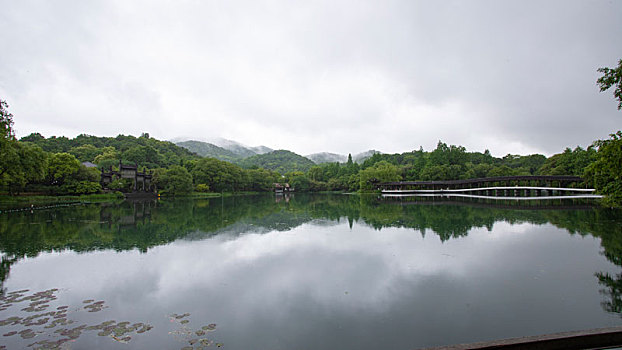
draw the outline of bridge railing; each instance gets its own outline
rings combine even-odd
[[[392,195],[419,193],[426,194],[441,194],[490,196],[495,197],[531,197],[576,195],[589,196],[594,199],[601,196],[591,194],[596,190],[589,188],[585,188],[585,182],[581,177],[573,176],[506,176],[502,177],[479,178],[460,180],[432,181],[406,181],[377,183],[378,188],[383,194]]]

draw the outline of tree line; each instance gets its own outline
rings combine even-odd
[[[467,236],[473,228],[486,228],[491,230],[495,223],[504,222],[512,224],[527,223],[541,225],[549,223],[574,235],[598,237],[604,257],[617,266],[622,266],[622,227],[619,223],[619,211],[606,208],[591,208],[587,210],[515,210],[467,205],[420,205],[398,205],[378,202],[375,196],[347,196],[306,194],[293,196],[290,201],[275,202],[272,196],[247,196],[242,200],[234,198],[204,198],[192,201],[187,200],[148,202],[136,205],[123,201],[105,205],[93,204],[78,206],[73,210],[47,210],[0,215],[0,250],[4,253],[0,262],[0,290],[13,264],[27,257],[35,257],[41,253],[70,249],[76,252],[84,252],[107,249],[123,251],[136,249],[143,252],[160,245],[169,243],[181,238],[201,240],[225,231],[232,235],[243,231],[235,228],[250,225],[266,229],[256,232],[287,231],[316,219],[336,223],[344,219],[352,226],[354,222],[380,230],[386,228],[407,228],[424,235],[436,235],[443,242]],[[602,305],[610,312],[622,313],[622,274],[599,272],[595,274],[609,300]],[[31,225],[32,222],[47,222],[47,225]]]
[[[73,139],[65,137],[45,137],[36,132],[17,140],[13,130],[13,116],[9,111],[7,102],[0,99],[0,191],[16,194],[25,191],[53,194],[87,194],[101,191],[98,169],[111,169],[121,162],[129,162],[154,171],[153,181],[163,193],[184,194],[194,191],[205,192],[269,191],[275,182],[289,182],[297,191],[373,191],[372,181],[427,180],[447,180],[516,175],[573,175],[584,176],[586,183],[606,196],[605,204],[622,205],[622,131],[612,134],[609,140],[596,140],[587,150],[580,147],[565,150],[548,158],[539,154],[523,156],[509,154],[501,158],[492,157],[488,150],[482,152],[467,152],[464,147],[438,142],[436,149],[428,153],[421,149],[399,154],[375,154],[361,164],[354,163],[350,154],[346,163],[330,163],[314,166],[312,161],[288,151],[276,151],[267,156],[250,158],[241,166],[212,158],[204,158],[170,142],[157,140],[144,133],[139,137],[120,135],[116,137],[99,137],[82,134]],[[622,59],[617,67],[597,69],[603,75],[596,81],[602,92],[614,87],[614,96],[619,102],[618,109],[622,109]],[[131,187],[128,181],[119,180],[112,184],[113,189],[123,190]],[[279,165],[285,162],[296,164],[293,172]]]
[[[572,175],[583,176],[587,183],[608,196],[608,201],[613,204],[622,202],[622,131],[612,135],[610,139],[597,141],[588,148],[569,148],[548,158],[541,154],[523,155],[507,155],[500,158],[492,156],[488,150],[481,152],[468,152],[464,146],[448,145],[440,140],[435,149],[429,152],[422,149],[396,154],[375,154],[360,164],[353,162],[350,154],[346,163],[327,163],[315,165],[311,162],[301,170],[288,172],[269,170],[250,161],[245,167],[213,158],[203,158],[170,142],[157,140],[144,133],[139,137],[120,135],[116,137],[102,137],[80,135],[72,139],[64,137],[45,137],[37,132],[17,140],[12,130],[13,118],[5,101],[1,101],[1,115],[0,190],[12,194],[27,192],[55,195],[96,193],[102,191],[99,181],[101,169],[115,169],[120,163],[137,165],[142,169],[153,172],[153,182],[163,194],[185,194],[193,192],[212,192],[271,191],[276,183],[288,182],[298,192],[337,191],[374,191],[373,182],[434,180],[448,180],[517,175]],[[111,183],[111,189],[123,191],[130,190],[132,181],[122,179]],[[293,153],[281,150],[278,155],[287,161]]]

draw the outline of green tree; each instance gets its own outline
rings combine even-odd
[[[385,161],[380,161],[372,166],[359,172],[359,181],[361,190],[375,190],[373,183],[376,182],[384,182],[399,181],[401,180],[400,169],[396,166]]]
[[[108,168],[112,166],[118,165],[120,157],[119,152],[118,153],[114,147],[108,146],[110,147],[105,147],[101,149],[101,153],[94,158],[94,163],[98,165],[100,169],[101,168]]]
[[[234,190],[236,182],[235,176],[241,177],[241,169],[233,164],[213,158],[203,158],[195,163],[191,172],[195,184],[207,184],[211,190],[215,192],[228,191]]]
[[[74,147],[69,150],[69,153],[73,154],[80,162],[86,162],[86,161],[90,162],[94,161],[95,157],[100,154],[102,150],[90,144],[87,144],[75,147]]]
[[[432,165],[463,165],[466,163],[468,155],[467,155],[465,147],[461,146],[457,146],[453,145],[449,146],[443,142],[439,141],[435,150],[431,152],[429,159]]]
[[[618,101],[618,110],[622,109],[622,59],[618,61],[618,66],[614,68],[608,68],[606,67],[598,69],[598,72],[603,73],[603,76],[596,81],[600,88],[600,91],[603,92],[614,86],[615,86],[614,92],[614,96]]]
[[[162,161],[162,157],[158,151],[154,148],[150,146],[136,145],[123,152],[122,159],[135,163],[139,165],[146,166],[152,168],[158,167]]]
[[[303,174],[304,173],[298,172],[289,175],[289,183],[292,188],[294,188],[295,191],[300,192],[306,192],[310,190],[311,188],[311,183],[308,177]]]
[[[515,175],[514,171],[509,167],[506,165],[500,165],[502,166],[497,166],[492,168],[488,173],[488,177],[496,177],[511,176]]]
[[[20,141],[25,142],[29,142],[37,144],[40,143],[44,142],[45,138],[44,136],[43,136],[39,133],[32,133],[27,136],[21,138]]]
[[[197,184],[195,188],[195,191],[197,192],[201,192],[205,193],[210,191],[209,186],[205,184]]]
[[[590,183],[601,194],[605,195],[605,204],[613,206],[622,206],[622,130],[610,135],[610,139],[597,141],[593,144],[597,149],[596,160],[589,165],[585,172],[586,182]]]
[[[8,104],[4,101],[0,99],[0,185],[8,187],[10,193],[15,194],[22,190],[27,183],[34,181],[40,181],[45,176],[46,166],[46,154],[40,147],[31,144],[18,142],[15,138],[14,132],[12,128],[13,124],[13,115],[8,110]]]
[[[251,169],[243,171],[247,179],[247,183],[245,184],[244,189],[252,191],[270,191],[274,190],[274,183],[281,182],[281,175],[277,172],[265,169]]]
[[[193,189],[193,180],[191,174],[183,167],[178,165],[174,165],[159,174],[157,178],[157,185],[162,193],[170,195],[181,195],[191,193]]]
[[[46,175],[47,165],[47,153],[43,151],[40,147],[28,143],[16,142],[6,149],[14,158],[11,165],[0,177],[0,183],[7,187],[11,194],[17,194],[23,190],[26,185],[30,183],[42,181]]]
[[[3,177],[16,161],[18,156],[16,151],[14,148],[16,141],[12,127],[13,125],[13,115],[8,110],[8,104],[4,101],[0,99],[0,180],[1,182]]]
[[[77,173],[80,169],[80,163],[73,154],[65,153],[55,153],[50,156],[48,164],[48,169],[47,171],[49,183],[55,185],[61,185],[73,175]]]
[[[573,150],[567,148],[561,153],[553,155],[546,160],[537,173],[544,175],[570,175],[583,176],[585,169],[596,157],[596,151],[591,147],[586,150],[578,146]]]
[[[9,105],[4,100],[0,100],[0,142],[4,143],[8,141],[15,140],[14,132],[12,128],[13,124],[13,116],[8,110]]]

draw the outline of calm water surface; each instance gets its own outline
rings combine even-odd
[[[0,304],[0,343],[8,348],[29,348],[193,349],[406,349],[622,325],[622,212],[585,206],[532,209],[449,202],[382,200],[374,196],[323,195],[313,196],[298,194],[288,199],[271,195],[193,200],[163,200],[158,202],[94,204],[0,215],[1,287],[4,293]]]

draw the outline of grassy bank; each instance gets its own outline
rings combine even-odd
[[[42,207],[56,206],[77,203],[106,202],[123,199],[123,195],[120,193],[109,193],[105,194],[76,195],[60,196],[32,195],[9,196],[7,195],[0,195],[0,211],[14,210],[34,208],[35,209]]]
[[[187,194],[168,195],[164,193],[160,194],[160,198],[211,198],[226,197],[237,196],[254,195],[262,193],[270,193],[268,192],[253,192],[248,191],[244,192],[224,192],[220,193],[210,192],[194,192]]]

